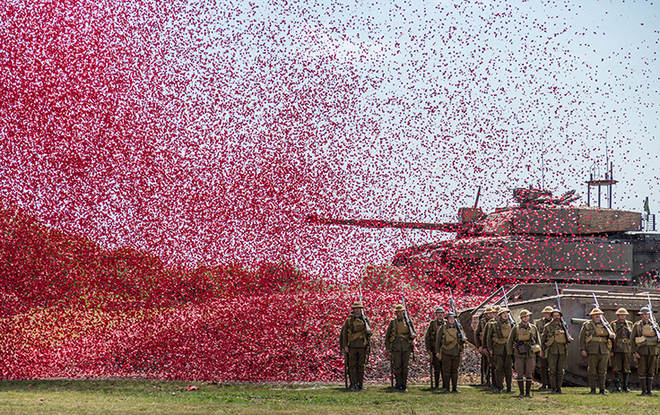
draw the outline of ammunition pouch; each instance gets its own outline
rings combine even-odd
[[[650,324],[649,324],[642,326],[642,335],[646,337],[655,337],[655,332]]]
[[[645,345],[646,339],[646,337],[644,336],[640,336],[635,338],[635,342],[637,346],[641,346]]]
[[[556,332],[555,330],[554,340],[556,343],[561,344],[566,344],[567,342],[566,332],[563,330],[557,330]]]
[[[497,337],[493,338],[493,342],[497,344],[506,344],[508,339],[504,338],[500,338]]]
[[[531,337],[528,329],[518,329],[517,334],[517,340],[520,341],[529,341]]]
[[[595,335],[599,337],[607,337],[609,334],[607,330],[603,325],[599,324],[597,325],[595,325]]]
[[[358,318],[353,322],[353,331],[356,332],[361,332],[365,330],[366,329],[366,325],[364,321],[362,319]]]
[[[532,344],[531,347],[532,352],[536,354],[541,352],[541,346],[537,344]]]
[[[410,332],[410,330],[408,326],[405,322],[406,321],[398,321],[397,319],[396,324],[396,328],[397,334],[409,334]]]
[[[507,340],[510,334],[512,328],[510,324],[506,323],[508,324],[501,324],[500,326],[502,334],[505,339],[505,341]]]
[[[444,350],[450,350],[454,348],[458,343],[458,330],[455,328],[446,328],[444,334],[444,339],[443,346],[442,346]]]

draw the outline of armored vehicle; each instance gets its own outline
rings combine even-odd
[[[547,306],[555,308],[560,304],[571,335],[575,340],[569,344],[565,383],[578,386],[588,386],[587,362],[580,352],[578,339],[582,324],[590,319],[588,314],[594,307],[594,293],[608,322],[616,319],[615,311],[621,307],[625,308],[630,314],[627,318],[634,323],[641,318],[638,314],[641,308],[651,303],[654,317],[658,316],[655,309],[660,305],[660,290],[640,287],[631,287],[579,284],[557,284],[557,290],[554,284],[545,283],[519,284],[507,289],[499,289],[475,308],[465,310],[459,313],[459,319],[464,328],[469,341],[474,345],[474,334],[480,318],[487,305],[508,305],[516,322],[520,322],[519,313],[525,308],[533,313],[532,319],[543,318],[541,310]],[[640,383],[634,366],[630,379],[632,385]],[[655,376],[654,387],[660,386],[660,377]],[[607,378],[614,378],[615,374],[609,373]]]
[[[615,209],[571,205],[578,197],[571,191],[555,198],[549,191],[515,188],[513,194],[516,205],[497,209],[486,215],[477,206],[459,209],[460,222],[454,223],[425,223],[376,220],[331,219],[309,216],[308,222],[331,225],[337,224],[376,228],[386,227],[431,230],[456,233],[455,239],[413,247],[397,252],[392,260],[392,264],[434,285],[448,285],[469,288],[494,278],[503,281],[549,281],[578,282],[632,285],[657,279],[660,268],[660,233],[652,231],[640,231],[644,226],[642,213]]]

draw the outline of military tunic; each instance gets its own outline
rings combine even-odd
[[[592,320],[583,323],[581,330],[579,339],[581,351],[586,351],[587,355],[588,373],[590,386],[592,390],[598,387],[603,391],[605,390],[605,382],[610,349],[612,344],[607,330],[600,321],[596,323]]]
[[[475,332],[475,342],[477,347],[480,351],[481,355],[481,370],[482,376],[486,381],[487,385],[490,383],[489,378],[491,374],[490,367],[491,363],[490,355],[488,354],[481,353],[481,349],[487,349],[486,333],[486,329],[487,325],[493,319],[491,318],[489,319],[484,313],[480,318],[478,326]]]
[[[351,316],[345,322],[341,329],[340,342],[340,349],[344,350],[345,346],[349,346],[348,359],[349,376],[351,385],[357,385],[362,386],[364,374],[364,368],[366,357],[370,351],[370,344],[371,334],[366,332],[366,325],[369,321],[367,317],[359,317]]]
[[[438,387],[439,381],[442,371],[442,366],[441,361],[437,358],[436,353],[437,353],[436,344],[437,334],[440,327],[446,323],[446,320],[442,319],[441,320],[435,319],[430,322],[429,327],[425,335],[425,343],[426,349],[431,355],[431,362],[434,368],[435,382],[436,387]]]
[[[460,366],[462,353],[464,346],[464,340],[460,334],[456,321],[452,324],[448,323],[441,326],[437,333],[436,348],[441,354],[442,368],[443,386],[446,391],[449,391],[449,382],[450,378],[453,387],[452,390],[457,391],[458,370]]]
[[[611,360],[613,371],[621,373],[631,373],[631,358],[632,354],[631,341],[631,335],[633,327],[632,322],[625,320],[622,322],[617,319],[617,320],[611,322],[611,326],[615,334],[612,351],[613,355]]]
[[[487,348],[491,354],[496,375],[495,378],[497,386],[500,391],[503,389],[504,378],[506,378],[507,384],[507,390],[510,391],[512,374],[512,362],[511,357],[507,352],[506,344],[512,328],[508,319],[506,321],[498,317],[488,324],[487,331]]]
[[[411,329],[406,322],[406,318],[397,318],[390,321],[386,332],[385,341],[386,350],[391,354],[393,369],[394,374],[397,380],[397,385],[405,388],[407,383],[408,369],[410,356],[414,348],[414,341],[410,336]]]
[[[532,345],[540,345],[540,337],[536,326],[529,323],[525,323],[521,322],[514,326],[511,331],[507,341],[507,351],[509,355],[513,355],[515,360],[516,378],[519,381],[527,380],[532,381],[536,360],[536,354],[532,349]]]
[[[652,379],[655,374],[657,367],[658,343],[658,339],[650,321],[646,322],[639,320],[633,326],[631,334],[632,341],[631,346],[632,354],[637,353],[641,356],[638,360],[638,373],[640,378],[647,377]]]
[[[549,380],[552,390],[557,391],[561,391],[561,387],[563,382],[567,359],[568,343],[568,334],[560,322],[552,321],[544,326],[541,338],[542,349],[548,363]]]
[[[539,358],[539,364],[541,381],[542,385],[549,385],[549,364],[547,354]],[[550,323],[553,319],[547,319],[544,317],[534,321],[534,323],[540,336],[542,336],[543,331],[546,324]]]

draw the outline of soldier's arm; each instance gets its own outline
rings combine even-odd
[[[535,337],[534,339],[536,343],[540,345],[541,341],[539,332],[538,328],[536,328],[535,333]]]
[[[391,346],[390,339],[392,333],[393,325],[393,321],[391,321],[388,326],[386,331],[385,340],[385,347],[388,352],[391,350]]]
[[[515,336],[517,332],[517,328],[515,325],[511,330],[506,345],[507,354],[509,355],[513,355],[513,343]]]
[[[348,340],[347,342],[348,332],[348,321],[345,321],[340,332],[339,345],[340,350],[342,350],[347,346]]]
[[[634,324],[631,333],[631,343],[630,341],[631,347],[631,352],[633,355],[638,352],[638,347],[636,342],[634,338],[639,337],[638,332],[639,324]]]
[[[492,334],[493,329],[492,327],[489,323],[486,328],[485,338],[486,338],[487,349],[490,351],[492,351],[493,350],[492,345],[493,347]]]
[[[427,351],[431,351],[432,350],[431,345],[431,333],[433,325],[433,323],[432,321],[429,325],[429,326],[424,337],[425,342],[425,346]]]
[[[588,323],[584,323],[580,331],[579,339],[580,349],[581,351],[585,351],[587,350],[586,339],[586,331],[587,333],[586,324]]]
[[[483,325],[481,320],[475,332],[474,339],[475,337],[475,344],[478,349],[480,349],[482,348],[480,336],[482,329]]]

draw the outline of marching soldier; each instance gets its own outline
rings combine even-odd
[[[446,314],[446,323],[438,330],[436,343],[437,357],[442,363],[442,368],[443,386],[446,392],[450,391],[449,381],[451,378],[452,387],[451,392],[458,393],[457,387],[458,373],[465,341],[458,328],[455,315],[452,311]]]
[[[615,336],[613,343],[613,348],[610,356],[613,369],[615,373],[620,373],[622,377],[622,384],[620,388],[617,384],[617,391],[629,392],[628,383],[631,370],[631,335],[633,327],[633,323],[625,319],[629,314],[625,308],[621,308],[616,311],[617,320],[613,321],[612,325]]]
[[[433,373],[435,382],[434,385],[435,389],[439,389],[439,384],[442,368],[440,360],[436,355],[439,350],[436,347],[436,343],[437,333],[441,326],[445,324],[444,314],[444,310],[442,307],[438,307],[435,311],[435,319],[430,322],[429,327],[425,335],[425,342],[426,350],[428,351],[433,369]]]
[[[542,386],[538,389],[541,391],[547,389],[549,385],[549,374],[548,359],[542,352],[539,360],[540,368],[540,374]],[[545,325],[552,321],[551,313],[553,312],[553,308],[547,305],[542,311],[543,317],[533,321],[540,335],[542,335]]]
[[[638,371],[642,392],[640,396],[648,395],[652,395],[653,378],[656,370],[658,349],[658,339],[651,320],[651,310],[647,307],[642,307],[639,313],[643,318],[635,323],[632,330],[631,338],[635,340],[631,343],[633,355],[638,359]]]
[[[584,322],[579,336],[581,355],[587,358],[590,389],[590,394],[596,394],[596,385],[600,390],[600,394],[607,394],[605,388],[605,384],[608,361],[611,347],[611,339],[615,338],[614,333],[610,333],[607,327],[602,324],[601,316],[604,314],[599,308],[594,308],[590,313],[592,320]]]
[[[490,363],[490,356],[486,344],[486,339],[485,337],[487,324],[492,320],[495,314],[492,307],[488,306],[480,318],[478,326],[475,332],[475,342],[477,347],[481,354],[481,365],[482,383],[485,378],[485,384],[487,387],[491,387],[490,376],[491,378]]]
[[[407,391],[407,382],[409,361],[411,353],[414,348],[414,342],[415,336],[411,334],[412,323],[408,324],[407,320],[404,316],[405,307],[399,304],[395,308],[396,318],[390,321],[386,332],[385,341],[385,346],[388,353],[391,357],[396,383],[395,389],[403,392]]]
[[[541,357],[546,359],[548,363],[549,384],[551,388],[551,393],[555,393],[562,394],[561,386],[562,386],[567,358],[568,345],[573,339],[570,335],[564,328],[561,322],[562,312],[557,309],[553,309],[551,314],[552,318],[551,322],[545,325],[541,337],[541,347],[542,345]]]
[[[537,326],[529,323],[530,317],[532,313],[527,310],[521,310],[520,315],[521,321],[513,327],[508,338],[507,345],[507,351],[509,355],[513,355],[515,359],[516,378],[520,392],[519,397],[531,397],[531,389],[536,360],[536,350],[540,351],[540,338]]]
[[[503,386],[504,378],[506,378],[507,392],[511,392],[512,372],[512,360],[510,355],[508,354],[506,345],[510,333],[512,329],[509,319],[509,310],[506,308],[501,308],[498,313],[498,317],[491,322],[488,326],[487,346],[495,368],[495,379],[497,386],[497,390],[500,394],[503,390]]]
[[[372,333],[370,326],[369,321],[363,312],[363,305],[359,302],[355,302],[352,306],[352,314],[345,322],[341,329],[340,342],[340,349],[348,356],[348,364],[350,383],[349,390],[363,390],[364,367],[367,355],[370,353],[370,341]]]

